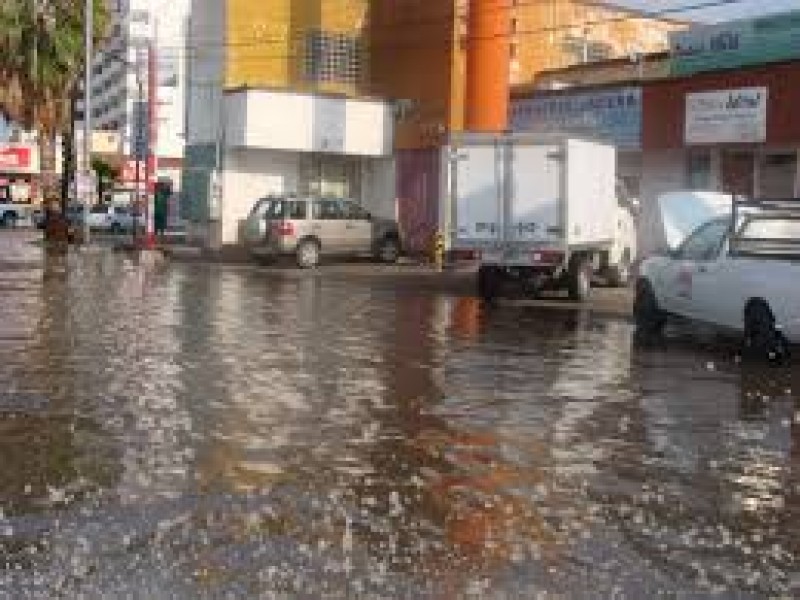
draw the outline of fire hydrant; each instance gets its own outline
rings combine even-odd
[[[433,253],[434,263],[438,271],[439,270],[443,270],[445,253],[445,242],[444,237],[441,231],[437,231],[434,238],[434,244]]]

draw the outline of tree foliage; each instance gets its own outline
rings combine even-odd
[[[0,112],[19,125],[50,135],[63,128],[70,118],[70,95],[82,71],[83,60],[84,0],[0,0]],[[95,38],[99,40],[106,27],[108,16],[104,0],[93,0],[95,15]]]

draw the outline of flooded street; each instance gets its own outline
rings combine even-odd
[[[709,349],[700,341],[679,339],[655,349],[634,348],[631,324],[580,312],[508,307],[485,314],[473,299],[392,286],[390,281],[330,279],[319,273],[266,274],[257,268],[171,263],[139,264],[125,255],[97,249],[65,257],[45,257],[33,233],[0,232],[0,373],[0,598],[247,598],[794,598],[800,593],[800,376],[795,369],[760,369],[739,365],[730,349]]]

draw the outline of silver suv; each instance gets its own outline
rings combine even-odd
[[[273,258],[279,256],[294,256],[300,268],[310,268],[317,265],[322,255],[346,256],[371,255],[384,262],[391,263],[398,261],[401,250],[400,238],[397,224],[392,220],[374,217],[355,202],[339,198],[301,198],[289,196],[263,198],[254,205],[245,225],[245,237],[252,253],[259,258]]]

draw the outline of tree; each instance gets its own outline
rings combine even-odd
[[[0,113],[20,126],[37,131],[43,165],[54,171],[54,139],[57,134],[67,135],[73,119],[71,97],[77,90],[84,62],[84,0],[1,0],[0,5]],[[105,30],[108,16],[104,0],[92,0],[95,17],[95,38],[99,39]]]
[[[97,193],[99,198],[103,198],[105,191],[111,188],[119,175],[119,169],[99,158],[92,158],[92,170],[97,174]]]

